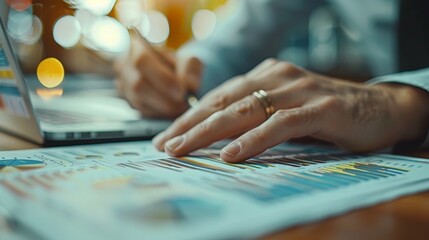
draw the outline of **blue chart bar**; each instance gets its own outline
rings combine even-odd
[[[16,170],[28,170],[45,167],[47,165],[42,161],[38,160],[24,159],[3,159],[5,160],[0,160],[0,173],[10,170],[12,168]]]
[[[348,163],[330,167],[325,167],[314,171],[302,172],[283,171],[283,175],[279,176],[275,183],[267,181],[261,185],[261,181],[257,182],[246,179],[240,179],[241,184],[235,184],[223,185],[223,189],[238,192],[254,199],[265,202],[283,198],[290,197],[322,190],[334,189],[368,181],[385,178],[392,177],[406,173],[409,170],[368,163]],[[242,184],[244,181],[248,181],[248,184]]]
[[[0,86],[0,94],[3,94],[13,96],[21,96],[21,95],[18,88],[14,86]]]
[[[0,67],[8,67],[9,65],[9,63],[8,62],[4,51],[1,47],[1,41],[0,44]]]
[[[259,157],[250,159],[243,164],[230,164],[220,160],[219,155],[201,155],[203,154],[194,156],[204,160],[195,160],[186,157],[176,158],[160,159],[140,162],[135,162],[132,164],[143,165],[148,165],[155,166],[171,170],[172,171],[192,170],[207,171],[213,173],[217,173],[221,172],[228,173],[236,173],[233,169],[242,170],[256,170],[270,168],[274,168],[280,165],[297,168],[311,166],[309,165],[321,164],[331,162],[338,162],[344,160],[352,160],[357,158],[361,158],[365,155],[358,156],[342,154],[335,154],[303,155],[305,154],[297,155],[291,155],[287,156],[281,155],[269,158],[265,157]]]
[[[135,170],[145,171],[147,167],[157,167],[175,172],[196,171],[210,173],[218,177],[209,177],[206,180],[212,187],[245,195],[253,199],[260,201],[272,201],[278,199],[296,196],[302,194],[308,194],[317,191],[326,190],[330,190],[379,179],[383,179],[397,176],[408,172],[409,170],[397,167],[380,165],[376,163],[359,162],[359,158],[365,157],[364,155],[330,154],[321,154],[319,155],[303,155],[281,156],[275,157],[271,159],[266,158],[262,159],[255,158],[248,161],[244,164],[233,164],[225,163],[217,157],[200,155],[198,160],[186,157],[180,158],[176,158],[160,159],[122,164],[121,167],[131,168]],[[338,165],[324,166],[315,170],[302,170],[298,167],[303,167],[318,164],[325,164],[328,163],[335,163]],[[344,162],[344,160],[356,160],[356,162]],[[272,169],[275,171],[263,171]]]
[[[7,159],[3,160],[0,160],[0,167],[5,167],[10,166],[14,167],[23,166],[27,166],[29,165],[34,166],[43,165],[44,167],[45,163],[44,162],[39,160],[23,159]]]

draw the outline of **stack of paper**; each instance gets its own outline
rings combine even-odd
[[[382,154],[366,155],[350,155],[334,149],[288,143],[270,150],[244,164],[229,164],[219,160],[219,150],[224,143],[219,143],[207,149],[198,151],[187,157],[175,158],[156,151],[148,141],[127,143],[4,152],[0,153],[0,203],[21,223],[48,239],[225,239],[256,237],[277,229],[322,218],[415,192],[429,189],[429,160]]]

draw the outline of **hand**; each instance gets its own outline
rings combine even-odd
[[[332,142],[351,151],[367,151],[383,148],[402,141],[422,140],[427,132],[429,111],[427,104],[429,100],[428,94],[422,90],[404,85],[383,84],[371,86],[349,82],[315,74],[287,63],[268,59],[246,75],[232,79],[208,94],[196,107],[189,110],[179,118],[165,131],[157,136],[153,141],[156,147],[174,156],[185,155],[197,149],[208,146],[219,140],[235,136],[240,136],[221,151],[221,159],[230,162],[241,162],[287,140],[307,136]],[[277,111],[267,120],[259,99],[250,94],[260,89],[266,90],[274,106]]]
[[[203,67],[202,63],[197,58],[193,57],[178,59],[172,54],[146,45],[136,35],[132,39],[131,48],[128,55],[117,60],[115,67],[117,88],[120,94],[128,100],[131,106],[139,110],[144,116],[149,117],[175,118],[184,112],[189,107],[184,97],[187,91],[197,91],[199,87],[200,79]]]

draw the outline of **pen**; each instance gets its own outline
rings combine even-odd
[[[148,49],[155,54],[158,59],[159,59],[166,65],[171,69],[175,68],[174,64],[172,63],[161,54],[158,50],[154,48],[150,42],[142,35],[138,29],[133,26],[132,26],[128,28],[133,33],[138,36],[138,37],[147,49]],[[193,91],[188,91],[185,96],[185,99],[190,107],[195,107],[198,103],[198,99]]]

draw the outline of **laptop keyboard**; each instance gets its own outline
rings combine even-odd
[[[45,109],[35,109],[38,119],[44,122],[51,124],[68,124],[79,123],[92,122],[103,121],[103,119],[93,116],[85,114],[79,113],[74,113],[70,112],[53,110]]]

